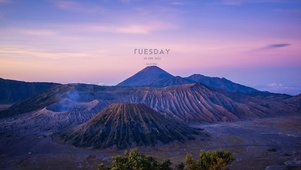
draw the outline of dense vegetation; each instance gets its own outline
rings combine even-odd
[[[202,150],[203,151],[200,151],[199,159],[197,160],[195,160],[193,159],[191,154],[187,154],[186,157],[186,162],[187,166],[186,169],[189,170],[218,170],[223,168],[227,166],[226,165],[230,163],[234,160],[233,155],[229,152],[221,150],[218,151],[206,152]]]
[[[98,170],[172,170],[172,164],[168,158],[163,163],[158,162],[156,158],[150,156],[146,156],[137,152],[137,149],[132,149],[129,151],[125,151],[123,158],[119,155],[112,158],[112,167],[107,167],[103,164],[98,165]],[[215,151],[210,152],[210,151],[206,152],[202,150],[197,161],[192,158],[192,154],[187,154],[186,156],[185,163],[181,162],[181,163],[174,166],[174,169],[179,170],[217,170],[226,169],[226,166],[234,160],[232,153],[223,150]]]

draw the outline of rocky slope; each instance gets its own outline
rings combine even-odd
[[[188,122],[206,122],[227,121],[244,120],[242,119],[272,117],[282,115],[289,113],[296,113],[297,109],[280,101],[267,101],[254,97],[243,94],[229,92],[221,90],[217,91],[201,84],[195,83],[197,84],[190,84],[157,88],[147,87],[138,89],[132,94],[121,99],[119,101],[134,102],[140,102],[145,104],[156,110],[164,113],[171,117]]]
[[[190,84],[195,83],[195,82],[189,79],[183,78],[179,76],[177,76],[170,78],[166,78],[155,81],[149,85],[152,87],[164,87],[177,85]]]

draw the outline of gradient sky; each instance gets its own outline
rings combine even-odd
[[[232,81],[259,89],[282,93],[297,94],[301,93],[301,0],[295,0],[150,0],[25,0],[0,0],[0,77],[26,81],[41,81],[65,83],[89,83],[105,85],[115,85],[144,68],[149,63],[157,63],[158,66],[172,74],[185,77],[195,73],[211,76],[224,77]],[[170,49],[169,55],[134,55],[134,49]],[[159,61],[144,60],[144,57],[161,57]]]

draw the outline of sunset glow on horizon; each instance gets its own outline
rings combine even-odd
[[[202,1],[190,0],[186,1],[172,0],[155,0],[151,1],[141,0],[101,0],[97,1],[89,0],[85,1],[75,0],[30,0],[26,1],[18,0],[0,0],[0,78],[28,81],[40,81],[66,83],[88,83],[106,85],[115,85],[147,66],[147,62],[153,62],[163,69],[172,74],[184,77],[193,74],[202,74],[207,76],[224,77],[232,81],[259,89],[273,92],[286,93],[295,95],[301,93],[301,0],[222,0]],[[169,54],[140,54],[134,53],[134,49],[170,49]],[[160,57],[160,60],[146,61],[144,57]]]

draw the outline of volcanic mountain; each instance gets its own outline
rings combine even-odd
[[[281,116],[289,114],[295,114],[300,112],[300,101],[298,97],[291,98],[293,96],[267,93],[258,91],[254,93],[231,92],[221,89],[207,86],[200,83],[192,83],[188,80],[180,77],[170,77],[170,75],[158,67],[152,66],[144,69],[151,71],[149,74],[154,75],[152,70],[159,72],[156,77],[162,73],[170,78],[162,78],[157,81],[162,83],[173,84],[172,86],[158,87],[148,86],[102,86],[83,84],[69,84],[56,86],[44,92],[17,103],[13,105],[7,110],[0,111],[0,118],[18,115],[25,113],[22,119],[35,117],[40,123],[44,128],[46,122],[50,120],[53,126],[54,124],[57,129],[74,126],[85,122],[100,112],[112,103],[126,102],[131,103],[142,103],[172,119],[183,122],[210,122],[243,120],[253,118],[259,118]],[[32,124],[36,128],[38,123]],[[141,76],[140,81],[142,82],[144,78]],[[40,116],[34,117],[37,112]],[[47,113],[52,112],[52,117]],[[171,81],[162,81],[167,79]],[[175,85],[178,83],[182,85]]]
[[[134,75],[125,80],[117,85],[118,86],[149,86],[154,83],[163,79],[169,78],[173,78],[174,76],[168,73],[160,68],[156,66],[148,66]]]
[[[69,143],[75,146],[86,147],[101,148],[116,147],[121,149],[133,146],[152,146],[161,143],[165,144],[174,141],[179,141],[183,142],[186,140],[190,140],[195,139],[194,135],[200,134],[196,130],[171,120],[167,119],[159,113],[144,104],[134,103],[115,103],[110,105],[87,122],[69,130],[60,133],[59,136],[64,142]]]
[[[137,86],[160,87],[164,87],[168,86],[188,84],[197,83],[201,83],[209,87],[217,88],[218,89],[222,89],[230,92],[247,93],[254,93],[259,92],[258,90],[242,85],[233,82],[224,78],[212,77],[205,76],[200,74],[194,74],[188,77],[184,78],[183,78],[179,76],[174,76],[156,66],[148,66],[129,78],[122,82],[117,85],[118,86]]]

